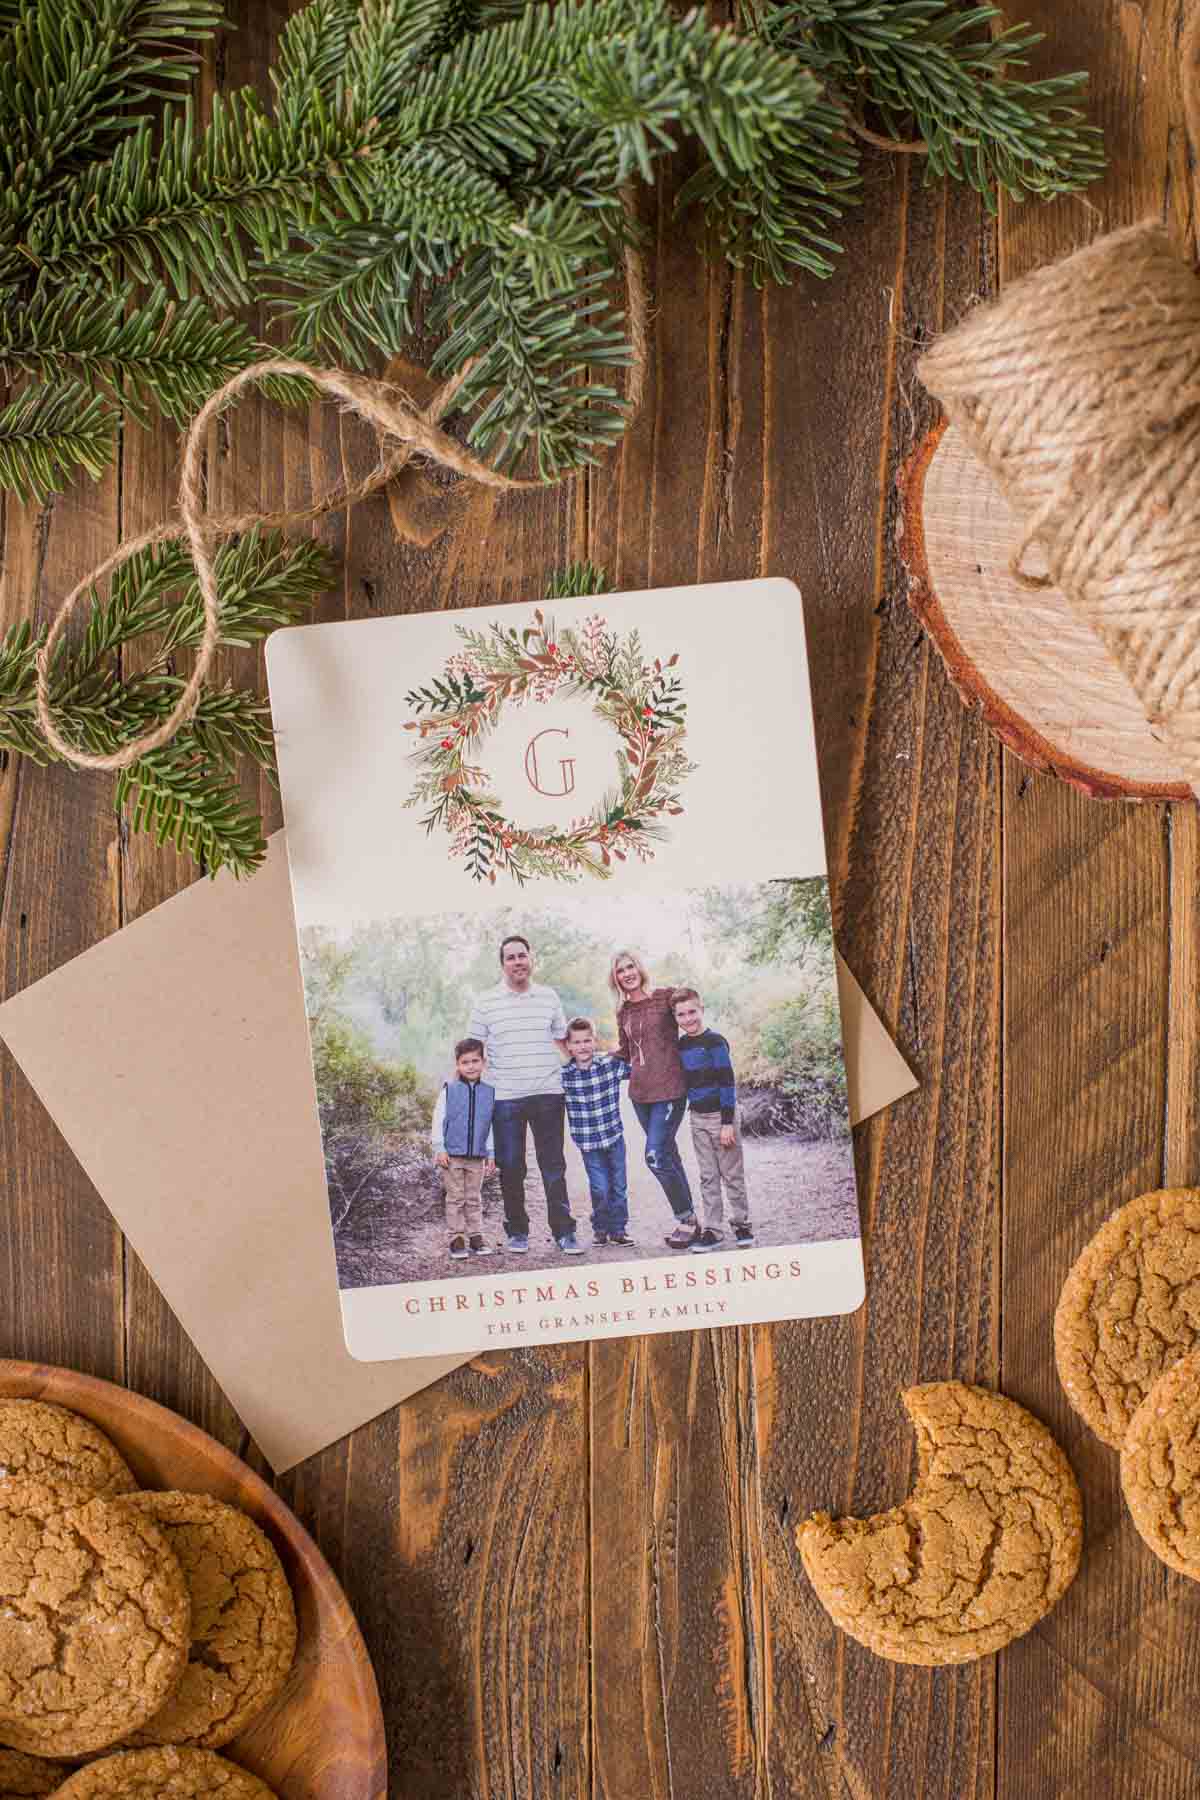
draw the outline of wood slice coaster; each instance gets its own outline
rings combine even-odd
[[[1056,588],[1029,592],[1014,579],[1009,566],[1022,541],[1023,529],[1006,497],[954,427],[941,423],[923,440],[899,474],[902,509],[900,549],[909,574],[909,603],[939,652],[958,691],[1011,750],[1032,767],[1051,772],[1095,798],[1190,800],[1195,797],[1169,750],[1150,725],[1129,682],[1097,636]],[[1046,571],[1035,548],[1023,560],[1028,574]]]

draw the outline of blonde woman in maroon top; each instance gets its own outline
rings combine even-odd
[[[646,1137],[645,1162],[660,1184],[676,1218],[675,1228],[665,1241],[672,1248],[686,1249],[700,1232],[687,1177],[675,1140],[686,1111],[686,1084],[678,1047],[678,1029],[671,1007],[673,988],[652,986],[645,963],[634,953],[625,949],[612,958],[608,982],[618,1006],[619,1054],[631,1067],[629,1095]]]

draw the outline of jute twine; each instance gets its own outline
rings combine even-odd
[[[1055,585],[1100,638],[1133,687],[1150,722],[1179,757],[1181,775],[1200,785],[1200,280],[1173,250],[1161,223],[1150,221],[1121,230],[1020,281],[940,340],[919,364],[919,375],[1007,495],[1026,528],[1012,571],[1028,588]],[[1200,32],[1193,31],[1185,67],[1192,142],[1200,149]],[[1049,575],[1027,576],[1020,565],[1035,542],[1044,554]]]
[[[52,622],[36,664],[36,710],[41,732],[63,759],[79,767],[113,771],[126,767],[171,740],[194,714],[221,639],[221,606],[214,562],[215,548],[222,539],[250,530],[294,527],[355,504],[384,487],[417,455],[489,487],[511,491],[546,487],[546,481],[507,476],[471,453],[441,429],[440,421],[451,411],[456,395],[475,364],[468,364],[438,390],[422,410],[397,386],[338,368],[315,368],[288,358],[274,356],[244,368],[210,396],[190,426],[184,444],[178,502],[179,522],[168,521],[126,542],[85,576],[65,599]],[[50,706],[49,679],[55,651],[78,604],[88,591],[144,548],[173,539],[185,539],[195,568],[203,606],[204,628],[191,673],[170,713],[154,727],[110,754],[87,753],[60,732]],[[370,424],[380,438],[380,461],[370,473],[355,483],[340,483],[307,507],[274,512],[255,511],[226,515],[207,513],[204,495],[204,454],[210,425],[245,389],[271,376],[301,376]],[[647,293],[641,256],[631,244],[625,252],[631,360],[623,407],[632,417],[643,397],[648,350]]]

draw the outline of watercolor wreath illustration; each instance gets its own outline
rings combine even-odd
[[[449,853],[474,880],[494,883],[504,873],[522,885],[534,876],[570,882],[588,876],[606,879],[632,856],[646,862],[669,833],[665,820],[684,811],[679,789],[695,767],[684,750],[687,706],[677,668],[679,657],[649,660],[637,629],[621,636],[597,613],[578,628],[557,629],[539,608],[526,629],[493,622],[487,631],[457,627],[463,645],[429,686],[412,689],[404,699],[418,716],[404,725],[422,740],[414,758],[421,770],[405,805],[428,807],[421,821],[428,834],[442,828],[449,836]],[[552,698],[591,695],[595,712],[616,731],[617,781],[592,810],[564,827],[526,828],[503,814],[482,761],[486,740],[506,706],[538,705]]]

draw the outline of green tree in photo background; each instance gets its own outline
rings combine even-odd
[[[399,1162],[418,1178],[425,1172],[430,1197],[438,1190],[416,1149],[423,1131],[428,1131],[435,1091],[411,1063],[379,1054],[369,1034],[347,1014],[347,991],[356,974],[354,953],[336,942],[332,935],[310,927],[300,935],[307,1015],[332,1220],[336,1232],[354,1212],[360,1215],[384,1207]]]

